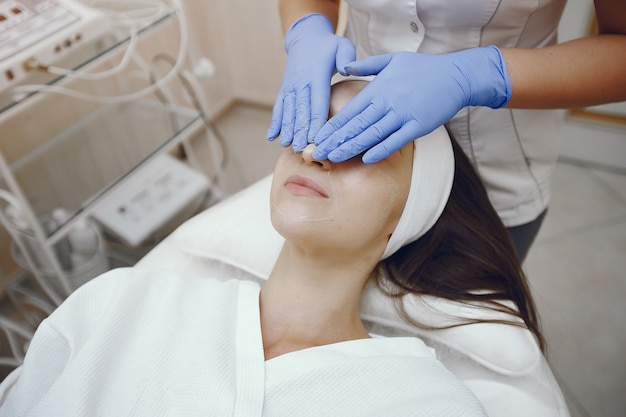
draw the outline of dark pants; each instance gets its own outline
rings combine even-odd
[[[528,223],[518,226],[507,228],[508,232],[514,243],[519,259],[523,263],[531,246],[535,239],[540,229],[542,223],[547,213],[547,208],[534,220]]]

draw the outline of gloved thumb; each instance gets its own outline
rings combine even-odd
[[[351,62],[355,61],[356,57],[356,49],[352,41],[346,38],[342,38],[337,46],[336,59],[336,67],[337,71],[343,75],[347,75],[344,70],[345,66]]]
[[[376,75],[388,65],[392,58],[392,54],[386,54],[384,55],[377,55],[366,58],[362,60],[350,62],[351,63],[346,64],[344,70],[347,75],[361,76],[372,75]]]

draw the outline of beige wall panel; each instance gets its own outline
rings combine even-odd
[[[184,0],[191,34],[189,53],[192,62],[194,66],[200,58],[206,57],[215,65],[215,74],[211,77],[200,79],[206,92],[209,106],[209,115],[214,117],[222,112],[229,106],[233,99],[232,86],[234,84],[233,77],[230,43],[230,22],[227,18],[233,2],[227,1],[207,0],[203,1],[191,0]]]
[[[231,49],[231,66],[235,83],[233,87],[233,94],[238,99],[269,105],[273,105],[274,100],[279,89],[286,57],[283,46],[283,38],[280,26],[277,0],[246,0],[229,2],[228,17],[230,24],[227,29],[228,37],[228,43]]]

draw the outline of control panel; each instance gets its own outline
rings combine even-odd
[[[0,0],[0,92],[22,81],[31,72],[45,69],[46,65],[51,65],[63,58],[73,48],[105,33],[109,26],[108,20],[99,12],[75,1],[65,0]]]
[[[210,185],[206,177],[175,158],[163,153],[136,171],[98,205],[93,215],[95,219],[127,245],[134,247],[139,245],[165,225],[173,218],[187,207],[201,201],[209,189]]]

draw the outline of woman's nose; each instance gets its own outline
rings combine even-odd
[[[316,165],[320,167],[324,170],[329,170],[331,162],[327,160],[320,161],[313,158],[313,153],[316,147],[317,146],[312,143],[307,145],[301,153],[301,157],[304,162],[309,165]]]

